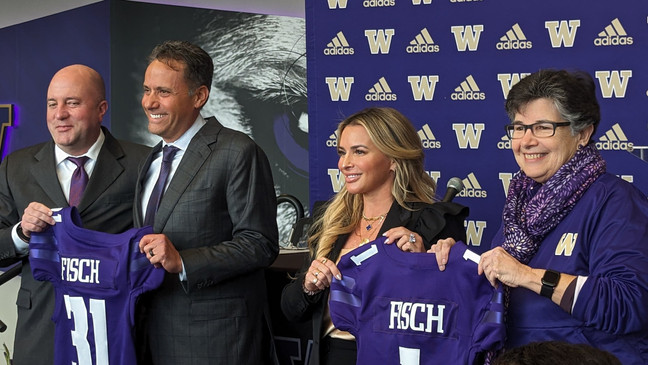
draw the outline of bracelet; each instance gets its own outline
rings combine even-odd
[[[16,232],[19,237],[23,242],[28,243],[30,242],[30,238],[24,234],[20,223],[19,222],[16,228]]]
[[[316,294],[322,290],[317,290],[313,291],[309,290],[305,287],[305,283],[303,281],[302,286],[302,288],[304,293],[309,296],[312,296]]]

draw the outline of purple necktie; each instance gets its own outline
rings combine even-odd
[[[89,157],[85,156],[80,157],[68,157],[67,159],[74,163],[77,166],[72,175],[71,180],[69,195],[69,206],[78,206],[84,191],[88,182],[88,176],[85,170],[84,166]]]
[[[146,214],[144,222],[144,225],[153,225],[155,214],[159,206],[170,171],[173,159],[176,153],[179,149],[174,146],[168,145],[163,147],[163,156],[161,164],[160,173],[151,194],[147,205]]]

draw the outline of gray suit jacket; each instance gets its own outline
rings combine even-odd
[[[51,283],[34,280],[27,258],[17,256],[11,234],[12,227],[21,219],[24,209],[33,201],[39,202],[51,208],[68,206],[56,173],[53,140],[13,152],[4,159],[0,165],[0,267],[23,259],[22,278],[17,300],[18,318],[14,348],[14,365],[53,364],[54,338],[54,326],[51,318],[54,307],[54,291]],[[148,153],[149,147],[128,142],[118,142],[107,129],[102,128],[106,138],[98,157],[94,170],[78,208],[85,228],[111,233],[120,233],[132,226],[132,207],[138,166]]]
[[[154,364],[261,364],[268,343],[262,342],[263,332],[267,330],[263,311],[268,310],[264,271],[275,259],[279,252],[276,219],[276,198],[271,171],[266,155],[247,135],[224,127],[214,118],[209,118],[191,141],[161,201],[154,223],[154,232],[165,234],[181,254],[188,280],[181,283],[177,274],[167,274],[161,287],[140,297],[139,319],[143,321],[142,335],[148,340],[148,347]],[[142,225],[141,196],[145,177],[153,156],[162,147],[158,144],[140,171],[136,192],[135,223]]]

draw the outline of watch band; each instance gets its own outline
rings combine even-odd
[[[547,269],[541,281],[542,285],[540,293],[543,296],[551,299],[555,288],[558,284],[561,274],[555,270]]]

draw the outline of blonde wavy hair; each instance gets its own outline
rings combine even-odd
[[[360,111],[350,116],[340,123],[337,129],[338,140],[346,127],[350,125],[360,125],[364,127],[370,138],[377,148],[395,164],[395,179],[391,191],[394,198],[401,207],[412,210],[406,203],[418,202],[432,204],[436,199],[436,185],[434,181],[424,170],[424,154],[421,141],[411,122],[401,113],[395,109],[386,107],[372,107]],[[351,233],[362,218],[363,208],[362,194],[350,194],[344,185],[328,205],[324,214],[320,214],[311,227],[309,242],[312,257],[322,257],[327,255],[331,250],[338,236]]]

